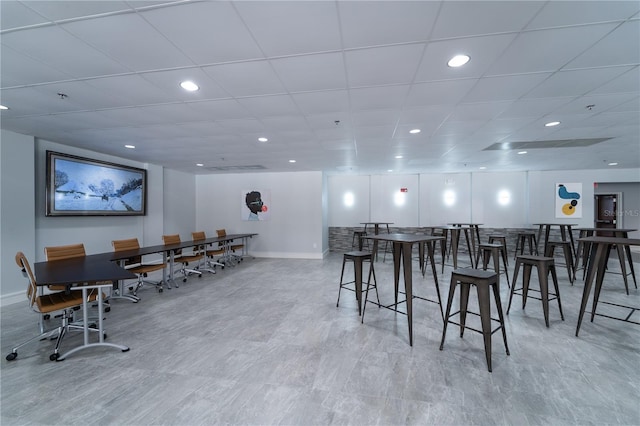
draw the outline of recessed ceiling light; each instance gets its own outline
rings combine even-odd
[[[481,170],[485,170],[486,168],[486,166],[480,166],[479,169]]]
[[[611,162],[607,164],[610,166],[615,166],[619,164],[616,162]]]
[[[258,140],[260,142],[267,142],[268,140],[268,138],[264,137],[259,137]]]
[[[195,91],[199,90],[199,86],[194,83],[195,82],[189,81],[184,81],[180,83],[180,86],[184,89],[188,91]]]
[[[9,108],[3,105],[0,105],[0,110],[8,110]]]
[[[393,169],[388,169],[387,172],[393,172]]]
[[[459,67],[466,64],[470,59],[470,57],[466,55],[456,55],[448,61],[447,65],[450,67]]]
[[[135,149],[135,146],[133,145],[128,144],[124,146],[126,147],[125,148],[131,149]]]
[[[421,132],[421,129],[413,129],[408,132],[411,134],[417,134]]]
[[[527,154],[527,151],[519,151],[520,152],[516,153],[520,155]]]
[[[201,163],[196,163],[196,166],[201,167],[203,167],[205,165]]]
[[[289,163],[296,163],[296,160],[291,159],[290,161],[289,159]]]
[[[395,158],[397,159],[401,159],[404,157],[401,155],[396,155]]]
[[[551,121],[553,122],[549,122],[545,124],[545,127],[551,127],[559,125],[561,123],[558,121]]]

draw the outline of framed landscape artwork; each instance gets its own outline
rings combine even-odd
[[[47,150],[46,216],[141,216],[146,214],[146,195],[147,189],[146,170]]]

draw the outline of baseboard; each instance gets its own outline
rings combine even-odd
[[[25,291],[21,291],[13,293],[12,293],[0,296],[0,307],[3,307],[11,305],[17,303],[24,302],[25,300]]]
[[[250,257],[263,258],[269,258],[292,259],[316,259],[321,260],[328,255],[329,251],[327,250],[323,253],[303,253],[281,252],[259,252],[251,251],[248,256]]]

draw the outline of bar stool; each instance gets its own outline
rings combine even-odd
[[[507,342],[504,320],[500,298],[498,273],[470,268],[463,268],[452,271],[450,287],[444,323],[440,350],[443,350],[448,322],[459,326],[461,339],[466,328],[482,334],[484,338],[485,354],[489,373],[492,371],[491,356],[491,337],[494,332],[501,328],[507,356],[510,355]],[[476,286],[480,314],[467,311],[470,286],[472,285]],[[465,325],[467,313],[480,316],[482,327],[482,331],[469,327]],[[460,310],[451,314],[451,308],[456,289],[459,284],[461,288],[460,295]],[[489,289],[492,288],[499,319],[491,318],[491,311]],[[460,318],[460,323],[453,322],[450,318],[458,313]],[[491,321],[497,321],[500,325],[492,330]]]
[[[576,275],[572,273],[574,269],[573,264],[573,252],[569,241],[548,241],[546,251],[544,255],[548,257],[554,258],[555,247],[561,247],[563,251],[565,260],[565,264],[559,264],[559,266],[566,266],[569,279],[572,286]]]
[[[504,270],[507,279],[507,283],[509,286],[508,267],[507,269],[506,257],[503,245],[499,243],[479,243],[478,250],[476,257],[475,268],[478,268],[480,256],[482,255],[483,259],[483,265],[482,269],[486,270],[489,262],[489,258],[493,256],[494,270],[497,274],[501,274],[499,262],[499,258],[502,257]]]
[[[365,239],[366,235],[367,235],[366,231],[362,230],[356,230],[353,232],[352,241],[352,248],[356,248],[356,240],[357,242],[357,246],[358,250],[362,250],[365,243],[366,243],[368,248],[368,240]]]
[[[491,243],[499,242],[503,245],[503,249],[502,253],[505,264],[508,265],[508,257],[507,240],[507,236],[503,234],[490,234],[488,237],[488,242]]]
[[[514,255],[514,260],[518,254],[518,248],[520,248],[520,254],[523,255],[524,251],[525,242],[527,242],[529,247],[529,255],[538,255],[537,242],[536,235],[535,231],[521,231],[517,233],[516,241],[516,245]]]
[[[367,284],[367,292],[370,286],[376,288],[376,296],[379,304],[379,300],[376,282],[375,271],[373,265],[373,257],[371,252],[359,251],[352,251],[344,254],[339,287],[339,292],[336,307],[339,306],[340,293],[343,288],[355,292],[358,304],[358,312],[360,316],[362,312],[362,285]],[[354,266],[354,280],[346,282],[343,282],[345,266],[347,262],[353,262]],[[363,282],[362,278],[363,274],[363,262],[369,262],[369,273],[367,281]],[[354,284],[354,288],[349,287],[350,284]],[[373,283],[370,281],[373,275]]]
[[[519,255],[516,259],[513,282],[512,283],[507,312],[508,316],[514,294],[522,295],[523,299],[522,306],[524,310],[528,295],[531,272],[533,266],[537,267],[541,297],[539,298],[532,296],[531,297],[542,301],[543,310],[546,326],[549,327],[549,300],[557,299],[561,319],[564,321],[561,305],[560,295],[554,261],[553,257],[523,255]],[[523,287],[516,289],[516,282],[520,265],[524,265],[523,276]],[[548,291],[548,274],[551,273],[555,290],[555,294]],[[515,293],[520,290],[522,293]],[[550,294],[553,298],[549,299]]]

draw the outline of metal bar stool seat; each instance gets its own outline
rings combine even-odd
[[[488,237],[488,242],[490,243],[494,243],[498,242],[502,244],[503,248],[503,249],[502,253],[505,264],[507,265],[509,264],[508,259],[507,236],[503,234],[490,234]]]
[[[339,288],[339,292],[336,307],[339,307],[340,293],[343,288],[347,290],[355,292],[358,305],[358,312],[360,316],[362,312],[362,288],[363,284],[367,285],[366,291],[368,292],[369,287],[374,287],[376,291],[376,296],[379,304],[379,300],[375,274],[373,263],[373,256],[371,252],[361,251],[353,251],[344,253]],[[354,268],[354,279],[350,281],[344,282],[344,274],[346,262],[353,262]],[[363,282],[363,266],[364,262],[369,262],[369,273],[367,281]],[[353,288],[351,288],[350,284],[353,284]],[[373,276],[373,283],[371,279]]]
[[[482,334],[484,339],[485,355],[489,373],[492,371],[491,354],[491,342],[492,334],[500,329],[502,333],[506,354],[510,355],[508,347],[499,289],[498,274],[494,272],[468,268],[452,270],[450,287],[440,347],[443,350],[448,322],[460,326],[460,335],[462,339],[465,328]],[[468,311],[468,300],[471,285],[476,286],[480,314]],[[481,320],[482,330],[475,329],[466,325],[466,319],[467,313],[479,316]],[[457,286],[460,286],[460,310],[451,315],[451,308]],[[491,311],[489,289],[493,291],[498,318],[491,318]],[[450,320],[453,315],[459,315],[460,323]],[[500,325],[492,330],[491,321],[497,321]]]
[[[530,296],[542,301],[543,310],[546,326],[549,327],[549,300],[557,299],[561,319],[564,321],[561,305],[560,295],[554,260],[552,257],[524,255],[521,255],[516,257],[516,262],[507,311],[508,316],[514,294],[522,295],[523,299],[522,304],[524,310],[529,293],[529,286],[532,267],[537,267],[540,290],[541,297]],[[521,288],[516,289],[516,282],[521,264],[524,266],[523,275],[523,284]],[[555,290],[555,293],[549,293],[548,284],[548,274],[551,273]]]
[[[493,256],[494,271],[499,274],[501,273],[499,262],[500,257],[502,258],[505,274],[507,279],[507,283],[509,286],[509,281],[508,270],[504,246],[500,243],[479,243],[478,249],[476,257],[475,268],[478,268],[481,255],[482,255],[483,261],[482,269],[486,270],[489,262],[489,258]]]
[[[367,236],[367,232],[363,230],[356,230],[353,232],[352,241],[352,248],[358,247],[358,250],[363,250],[363,247],[366,242],[367,248],[369,243],[365,238]],[[356,242],[357,240],[357,244],[356,246]]]
[[[566,266],[569,279],[572,286],[575,279],[573,260],[573,251],[569,241],[548,241],[546,249],[544,256],[554,258],[555,247],[561,247],[563,251],[565,262],[564,264],[558,264],[558,266]]]
[[[525,242],[528,243],[530,255],[538,255],[536,232],[534,231],[521,231],[517,233],[516,241],[516,245],[514,253],[514,260],[518,254],[518,250],[520,247],[520,254],[523,255],[524,253]]]

